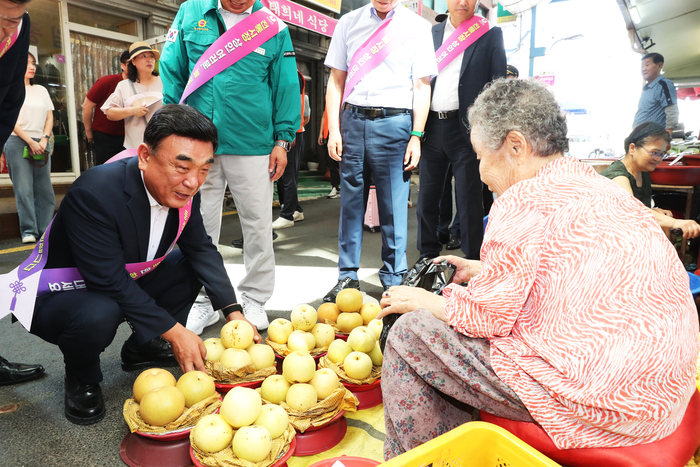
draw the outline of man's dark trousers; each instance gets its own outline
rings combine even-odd
[[[442,246],[438,239],[438,228],[440,220],[440,204],[446,184],[447,175],[450,165],[455,179],[455,196],[461,231],[461,249],[468,259],[479,259],[483,235],[483,217],[482,184],[479,174],[479,163],[473,150],[465,140],[459,118],[439,119],[431,111],[426,126],[426,139],[422,145],[422,154],[420,162],[420,187],[417,213],[418,221],[417,246],[421,258],[439,256]]]
[[[100,355],[114,338],[118,327],[125,319],[116,301],[107,296],[96,291],[81,290],[47,294],[37,298],[31,332],[45,340],[58,346],[63,353],[67,376],[75,376],[85,383],[96,384],[103,380],[100,366]],[[156,269],[137,280],[137,284],[184,327],[189,311],[202,286],[188,262],[179,250],[173,250]]]
[[[124,150],[123,144],[124,144],[124,135],[113,135],[94,130],[93,131],[93,141],[94,147],[95,165],[99,165],[103,164],[112,157]]]
[[[283,174],[277,182],[277,189],[279,202],[284,205],[280,212],[280,217],[284,218],[291,221],[295,211],[303,212],[298,201],[298,181],[300,165],[300,161],[303,155],[304,147],[304,133],[300,132],[296,134],[295,146],[290,149],[287,155],[287,165]]]
[[[341,176],[341,203],[339,233],[339,280],[347,277],[356,280],[361,257],[363,230],[365,190],[370,182],[368,174],[371,170],[376,191],[382,238],[382,255],[383,265],[379,272],[380,281],[384,286],[399,285],[407,269],[406,253],[407,235],[408,198],[411,172],[404,172],[403,161],[412,126],[412,117],[409,111],[398,115],[372,118],[348,109],[342,111],[340,124],[343,146],[340,168]]]

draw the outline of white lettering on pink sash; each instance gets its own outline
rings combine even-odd
[[[442,71],[449,63],[486,33],[489,29],[488,21],[484,17],[475,16],[463,22],[443,43],[436,53],[436,60],[438,67],[438,73]]]
[[[399,31],[399,26],[395,25],[392,18],[384,21],[356,51],[352,58],[348,69],[345,87],[342,102],[345,102],[347,98],[356,85],[368,74],[378,66],[395,50],[405,43],[412,31],[405,29]]]

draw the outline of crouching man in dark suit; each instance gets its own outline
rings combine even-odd
[[[57,274],[57,279],[75,267],[82,278],[75,290],[50,291],[38,296],[30,332],[60,347],[65,361],[65,415],[72,423],[89,424],[100,421],[106,415],[100,385],[102,378],[99,356],[112,341],[120,324],[126,320],[133,332],[121,349],[122,367],[126,372],[152,366],[180,366],[183,372],[204,369],[205,348],[201,339],[185,327],[188,311],[203,285],[216,309],[221,309],[228,321],[244,318],[220,256],[205,230],[200,213],[200,188],[205,180],[217,146],[217,131],[212,122],[192,107],[169,104],[155,113],[146,128],[143,143],[137,149],[139,155],[89,169],[75,182],[64,198],[48,234],[48,257],[42,278]],[[175,242],[180,249],[169,251]],[[67,283],[56,279],[55,284]]]

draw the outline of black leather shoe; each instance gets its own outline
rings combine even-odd
[[[244,244],[244,238],[233,240],[231,245],[232,247],[242,249]],[[278,234],[273,230],[272,238],[274,242],[278,237]]]
[[[42,365],[33,365],[18,363],[12,363],[1,357],[0,358],[0,386],[6,385],[10,385],[32,380],[41,376],[45,371]]]
[[[450,234],[448,233],[438,232],[438,240],[440,244],[444,245],[448,243],[450,239]]]
[[[456,237],[451,235],[450,238],[449,242],[447,243],[446,248],[448,250],[455,250],[461,248],[461,243],[460,239]]]
[[[106,412],[103,398],[99,384],[90,384],[80,381],[77,377],[66,375],[65,380],[65,416],[71,422],[80,425],[87,425],[96,423],[100,421],[104,418]]]
[[[123,344],[121,352],[121,366],[124,371],[131,371],[138,370],[150,367],[174,367],[179,365],[174,356],[171,346],[166,340],[161,337],[157,337],[144,345],[138,346],[129,339]]]
[[[348,277],[339,280],[335,286],[329,292],[323,299],[323,302],[335,302],[336,297],[339,292],[344,289],[349,288],[354,288],[360,291],[360,285],[358,280],[354,280]]]

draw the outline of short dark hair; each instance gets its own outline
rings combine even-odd
[[[127,78],[133,82],[137,82],[138,80],[138,71],[131,61],[128,61],[127,68]],[[159,73],[154,69],[152,73],[153,76],[159,76]]]
[[[658,53],[648,53],[642,57],[642,61],[648,59],[652,59],[654,64],[664,63],[664,56]]]
[[[31,0],[8,0],[12,3],[14,3],[20,5],[24,5],[28,4]]]
[[[155,152],[162,141],[169,136],[174,135],[193,139],[198,141],[209,142],[213,143],[213,150],[216,151],[218,146],[218,134],[217,129],[211,120],[193,107],[187,105],[169,104],[156,111],[148,123],[144,132],[144,142]]]
[[[30,52],[28,52],[28,56],[30,56],[34,59],[35,65],[35,71],[36,69],[36,57]],[[32,87],[35,83],[35,78],[30,78],[29,81],[29,82]],[[36,73],[35,74],[36,76]]]
[[[124,50],[120,57],[120,63],[122,64],[126,64],[130,61],[129,60],[130,55],[128,50]]]
[[[629,148],[630,144],[635,144],[635,146],[643,146],[649,142],[660,138],[668,143],[671,141],[671,136],[667,130],[662,126],[654,122],[644,122],[633,129],[629,136],[624,141],[624,146],[625,154],[629,153]]]

